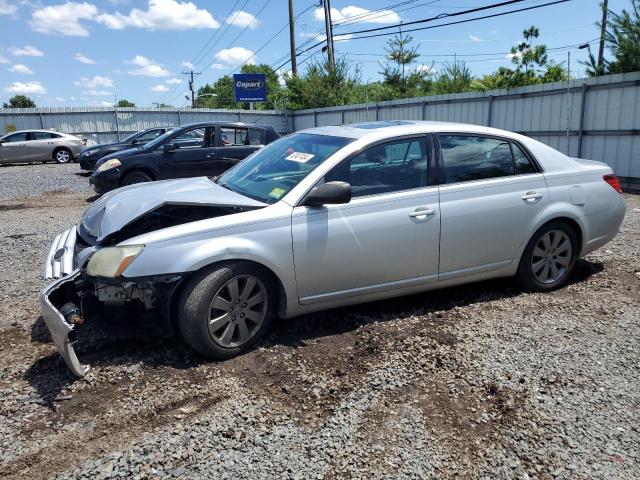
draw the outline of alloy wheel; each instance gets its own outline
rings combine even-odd
[[[564,276],[570,264],[572,256],[572,249],[571,242],[567,234],[560,230],[551,230],[543,235],[539,240],[534,248],[531,263],[532,272],[537,280],[544,284],[550,284],[556,282]]]
[[[221,287],[213,298],[209,311],[209,332],[213,340],[220,345],[228,348],[241,346],[247,342],[258,332],[266,317],[268,309],[268,302],[267,289],[259,279],[249,274],[232,278]]]
[[[60,163],[67,163],[69,162],[71,157],[70,156],[69,152],[66,150],[59,150],[56,154],[56,161]]]

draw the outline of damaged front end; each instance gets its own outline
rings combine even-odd
[[[148,318],[159,331],[171,328],[171,309],[173,293],[185,276],[180,273],[170,273],[141,278],[126,277],[124,271],[135,255],[115,269],[91,270],[92,257],[98,263],[99,256],[109,250],[135,247],[119,246],[120,242],[151,232],[212,218],[240,213],[264,207],[264,204],[227,190],[206,178],[196,178],[143,184],[116,190],[96,201],[85,211],[79,225],[71,227],[56,237],[47,255],[45,267],[45,280],[54,280],[40,295],[43,318],[52,336],[54,344],[70,369],[78,376],[84,376],[89,367],[80,362],[73,348],[73,338],[93,307],[111,307],[135,313],[136,321],[145,322]],[[109,261],[109,255],[102,255],[102,266]],[[109,324],[117,317],[109,315]]]

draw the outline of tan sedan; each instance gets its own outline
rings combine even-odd
[[[10,133],[0,138],[0,164],[55,161],[59,163],[68,163],[79,157],[80,152],[85,148],[86,140],[71,135],[53,131],[43,130],[23,130]]]

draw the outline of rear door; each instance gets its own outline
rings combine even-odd
[[[518,143],[506,138],[460,133],[444,133],[437,136],[440,149],[440,161],[444,176],[440,191],[441,230],[439,278],[443,280],[476,272],[488,271],[509,265],[515,257],[520,246],[529,236],[533,225],[548,203],[549,199],[546,183],[533,158]]]
[[[29,133],[29,139],[27,147],[31,160],[51,160],[53,151],[55,147],[55,139],[60,137],[59,136],[48,132],[35,131]]]
[[[236,127],[219,127],[216,145],[218,146],[216,153],[217,167],[221,169],[220,174],[233,166],[264,145],[264,132],[260,129]]]

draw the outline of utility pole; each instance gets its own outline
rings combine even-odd
[[[188,82],[190,93],[191,91],[191,103],[192,108],[195,108],[195,92],[194,75],[199,75],[202,73],[200,72],[195,72],[191,70],[187,72],[184,72],[181,74],[189,76],[189,82]]]
[[[323,0],[324,11],[325,15],[325,23],[327,42],[327,51],[328,55],[329,67],[332,72],[335,70],[335,62],[332,29],[331,11],[330,0]]]
[[[602,10],[601,31],[600,36],[599,49],[597,63],[597,68],[598,74],[601,74],[602,69],[603,65],[603,59],[605,43],[606,31],[607,22],[608,6],[608,0],[603,0],[601,4]]]
[[[289,27],[290,39],[291,61],[291,68],[293,76],[297,76],[297,61],[296,57],[295,36],[294,15],[293,0],[289,0]]]

